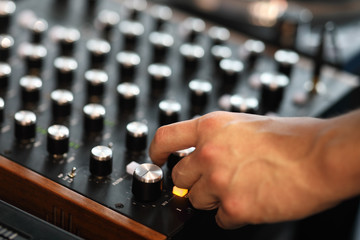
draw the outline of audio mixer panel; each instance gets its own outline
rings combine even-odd
[[[0,197],[24,209],[83,237],[94,239],[127,236],[142,238],[169,238],[175,236],[198,211],[192,208],[186,197],[173,194],[173,185],[170,174],[172,165],[184,155],[189,154],[190,150],[174,153],[164,167],[160,168],[152,164],[147,154],[148,146],[157,128],[162,125],[192,118],[216,110],[285,116],[319,116],[358,86],[356,77],[323,66],[320,71],[313,71],[315,63],[291,51],[271,48],[260,41],[249,39],[235,32],[167,7],[141,1],[117,1],[113,0],[93,1],[28,0],[24,1],[0,1],[0,84],[1,92],[0,175]]]

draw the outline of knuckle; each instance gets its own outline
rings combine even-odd
[[[194,196],[193,191],[192,193],[191,189],[188,195],[189,200],[193,207],[197,209],[201,209],[202,205],[201,204],[198,200],[198,198]]]
[[[247,214],[246,211],[247,210],[243,208],[241,203],[237,201],[236,202],[231,199],[227,199],[222,202],[222,208],[225,215],[230,219],[235,222],[238,221],[243,221]]]
[[[214,189],[218,190],[219,189],[225,189],[228,184],[228,182],[224,175],[219,171],[213,171],[213,172],[209,174],[209,184],[214,187]]]
[[[165,135],[166,137],[166,131],[167,131],[165,126],[158,128],[153,138],[153,142],[156,144],[161,143],[163,139]]]

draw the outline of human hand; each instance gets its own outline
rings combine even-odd
[[[269,223],[302,218],[330,207],[338,202],[329,186],[325,163],[322,160],[320,138],[321,130],[325,124],[326,120],[310,118],[281,118],[223,112],[214,112],[198,118],[161,127],[157,131],[151,144],[149,154],[154,163],[160,165],[165,163],[169,154],[175,151],[195,146],[195,151],[180,161],[173,169],[172,176],[175,186],[189,189],[188,198],[195,208],[207,210],[218,208],[216,219],[219,226],[225,228],[235,228],[248,223]]]

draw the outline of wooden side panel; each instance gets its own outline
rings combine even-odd
[[[123,215],[101,205],[67,188],[44,177],[18,164],[0,156],[0,198],[5,201],[66,230],[86,239],[148,239],[152,240],[159,239],[166,239],[166,236],[155,231],[128,218]]]

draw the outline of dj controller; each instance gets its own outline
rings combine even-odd
[[[196,227],[196,219],[204,213],[193,208],[184,194],[172,184],[171,169],[184,155],[189,154],[189,149],[172,154],[167,165],[160,168],[152,164],[147,153],[148,146],[157,128],[163,125],[196,117],[212,111],[226,111],[283,116],[308,116],[319,117],[358,88],[357,77],[323,65],[318,61],[305,58],[293,51],[274,47],[218,25],[166,6],[144,1],[90,0],[20,0],[16,1],[0,1],[0,120],[0,198],[20,208],[81,237],[88,239],[159,239],[176,238],[190,223]]]

